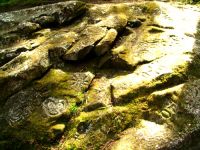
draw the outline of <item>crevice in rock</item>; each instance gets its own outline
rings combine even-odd
[[[76,21],[81,20],[83,19],[86,13],[85,9],[84,11],[80,12],[77,16],[68,21],[63,23],[64,24],[60,24],[56,22],[54,22],[50,27],[48,23],[48,25],[43,27],[44,28],[49,28],[49,27],[56,30],[57,29],[58,29],[69,26],[75,23]]]
[[[91,81],[86,89],[85,88],[84,94],[86,94],[91,88],[91,86],[93,82],[96,78],[96,75],[94,73],[94,77]]]
[[[130,34],[131,34],[131,30],[127,30],[127,28],[125,27],[123,28],[119,31],[118,32],[117,36],[113,42],[110,47],[110,50],[105,53],[100,59],[100,61],[98,65],[98,68],[111,68],[113,67],[111,63],[111,62],[107,64],[107,60],[108,61],[110,61],[110,58],[112,61],[113,55],[112,57],[112,52],[111,50],[116,47],[117,47],[118,43],[120,43],[120,42],[122,38],[122,37],[127,36]],[[125,68],[121,69],[121,67],[116,67],[118,68],[114,67],[116,68],[114,69],[125,70],[123,69]],[[104,59],[106,60],[101,62],[101,58],[103,60],[104,58],[108,58],[106,59]],[[106,65],[103,64],[105,64],[106,62]]]
[[[112,84],[110,84],[110,92],[111,96],[110,94],[112,105],[114,106],[116,102],[114,96],[114,91],[113,93],[114,88]]]
[[[151,30],[150,28],[148,32],[152,34],[160,33],[165,32],[165,31],[157,27],[152,27]]]
[[[4,65],[10,61],[11,61],[18,56],[23,52],[31,51],[38,47],[39,47],[39,45],[34,47],[33,47],[30,49],[28,49],[24,47],[17,48],[15,51],[11,51],[9,52],[3,51],[6,53],[0,52],[1,59],[0,57],[0,67]]]
[[[149,24],[146,26],[151,26],[165,29],[174,29],[174,27],[170,26],[165,26],[157,24]]]

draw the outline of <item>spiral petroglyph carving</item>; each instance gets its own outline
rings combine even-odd
[[[19,106],[15,107],[17,108],[13,108],[9,109],[8,113],[7,118],[6,118],[10,126],[14,126],[17,125],[27,118],[32,112],[33,111],[33,107],[29,106],[27,106],[23,108]]]
[[[7,118],[6,118],[10,126],[15,126],[13,125],[18,124],[22,119],[23,121],[23,117],[24,118],[22,114],[23,114],[22,110],[18,108],[19,109],[15,108],[17,109],[10,109],[8,113]]]
[[[27,89],[29,90],[19,92],[8,100],[5,107],[8,111],[6,113],[6,119],[9,125],[12,126],[18,125],[31,115],[32,113],[35,109],[37,107],[40,105],[41,105],[41,97],[40,93],[35,92],[33,89]],[[34,92],[36,93],[32,94],[30,94]]]
[[[55,98],[51,97],[47,99],[42,103],[42,105],[43,109],[46,115],[50,117],[53,117],[61,115],[66,109],[67,105],[65,100],[63,99],[57,99]]]

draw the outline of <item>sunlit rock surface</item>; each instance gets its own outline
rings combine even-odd
[[[0,120],[0,149],[65,149],[69,150],[73,149],[132,150],[185,149],[199,149],[200,115],[200,13],[198,6],[184,6],[171,3],[157,2],[142,2],[126,3],[88,4],[77,1],[70,1],[0,14]]]
[[[8,99],[3,108],[3,112],[5,117],[5,119],[9,126],[14,128],[14,127],[26,125],[27,126],[19,131],[12,131],[12,128],[5,132],[19,132],[23,133],[21,137],[19,136],[17,137],[22,139],[29,138],[45,138],[49,137],[38,137],[39,134],[43,134],[39,136],[45,136],[44,133],[48,133],[49,128],[52,126],[53,120],[55,120],[62,116],[66,117],[70,116],[72,107],[78,104],[82,104],[84,100],[84,93],[88,88],[90,84],[94,77],[93,73],[87,72],[74,72],[76,73],[69,72],[59,69],[52,69],[42,78],[34,82],[27,88],[15,94]],[[34,124],[34,129],[41,129],[37,132],[32,134],[29,130]],[[53,136],[52,134],[48,136]],[[30,124],[30,128],[28,127]]]

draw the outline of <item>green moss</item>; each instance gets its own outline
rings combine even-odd
[[[6,72],[5,71],[1,71],[0,69],[0,79],[4,78],[6,76]]]
[[[65,150],[82,150],[80,149],[79,149],[75,146],[77,145],[72,144],[71,145],[67,145],[65,148]]]
[[[34,84],[36,89],[42,91],[47,91],[47,95],[49,96],[63,98],[67,100],[71,100],[68,102],[72,103],[74,102],[81,103],[84,99],[84,90],[86,89],[78,89],[81,87],[76,87],[72,85],[73,83],[74,82],[80,82],[78,81],[74,81],[73,76],[73,73],[64,72],[64,71],[57,69],[51,69],[47,75],[40,80],[39,80]]]
[[[140,104],[136,105],[135,104],[131,104],[127,106],[107,108],[102,110],[98,110],[90,112],[81,112],[78,116],[71,120],[71,126],[68,130],[69,133],[66,137],[65,143],[64,145],[65,149],[70,149],[70,147],[73,147],[79,149],[87,149],[89,148],[94,149],[98,149],[104,144],[111,139],[113,139],[117,138],[117,134],[130,127],[135,126],[137,118],[141,117],[144,106],[144,104]]]

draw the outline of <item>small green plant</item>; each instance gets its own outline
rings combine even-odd
[[[72,113],[76,113],[78,109],[78,106],[76,104],[72,104],[70,108],[70,112]]]

